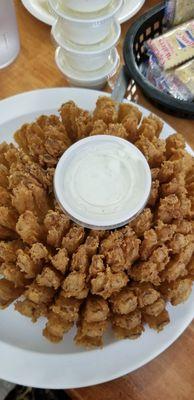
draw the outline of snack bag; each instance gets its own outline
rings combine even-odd
[[[194,57],[194,20],[192,20],[175,28],[153,39],[149,39],[146,44],[148,55],[154,55],[159,65],[162,69],[166,71],[183,63]]]
[[[157,63],[155,58],[152,55],[149,60],[149,63],[147,71],[147,77],[150,82],[161,91],[165,93],[171,94],[174,98],[185,101],[192,101],[194,98],[194,59],[188,62],[177,68],[172,69],[168,72],[163,71]]]
[[[193,18],[194,18],[194,0],[168,0],[166,1],[165,14],[165,18],[168,26],[175,26],[183,23]]]

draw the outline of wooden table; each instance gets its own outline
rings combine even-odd
[[[160,356],[144,367],[124,377],[108,383],[88,388],[71,390],[68,392],[72,399],[81,400],[165,400],[194,400],[194,321],[182,336],[166,351]],[[12,65],[5,69],[0,71],[0,99],[22,92],[40,88],[68,86],[63,76],[57,68],[54,61],[54,50],[50,36],[50,27],[37,20],[28,13],[22,5],[20,0],[15,0],[21,37],[21,51],[19,57]],[[187,120],[176,118],[159,111],[153,106],[141,95],[139,101],[140,104],[155,112],[168,122],[174,129],[184,134],[185,138],[194,149],[194,122]],[[147,0],[139,15],[149,8],[158,3],[158,0]],[[132,20],[122,25],[122,37],[119,45],[120,51],[122,47],[122,41],[128,28]]]

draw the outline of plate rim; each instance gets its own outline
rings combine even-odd
[[[1,364],[0,369],[1,378],[16,383],[28,385],[35,387],[46,388],[67,389],[89,386],[109,381],[118,378],[135,370],[148,363],[168,348],[172,344],[173,344],[189,325],[193,319],[194,315],[193,309],[188,306],[186,316],[177,331],[172,334],[168,340],[165,339],[163,344],[159,346],[146,357],[139,361],[138,361],[131,366],[130,363],[122,369],[121,368],[113,373],[108,371],[106,376],[99,378],[97,373],[92,379],[81,381],[77,385],[75,383],[67,384],[63,376],[63,382],[49,383],[45,377],[46,380],[41,382],[36,383],[36,375],[35,378],[28,374],[27,373],[24,379],[21,373],[19,379],[16,373],[14,376],[12,367],[10,374],[4,374],[3,363],[3,358],[9,358],[13,361],[15,357],[21,356],[23,363],[25,359],[37,365],[37,359],[41,358],[39,365],[46,363],[51,358],[51,364],[58,365],[59,359],[61,360],[67,358],[66,363],[68,365],[68,354],[61,354],[38,353],[34,351],[22,349],[22,348],[0,341]],[[44,89],[38,89],[14,95],[0,101],[0,111],[3,105],[6,108],[11,103],[18,100],[21,97],[23,102],[27,96],[28,99],[40,95],[41,99],[44,94],[48,97],[48,94],[53,95],[54,92],[61,94],[69,92],[69,97],[77,92],[81,92],[83,95],[89,93],[91,97],[96,97],[100,95],[104,95],[109,96],[110,94],[104,92],[77,88],[46,88]],[[124,352],[128,342],[124,340],[111,343],[110,345],[103,347],[106,349],[105,353],[110,351],[110,347],[114,355],[114,350],[120,352],[120,348]],[[84,357],[91,361],[93,356],[101,354],[103,350],[94,350],[87,352],[73,354],[71,358],[83,358]],[[139,105],[138,106],[141,110],[149,112],[149,110]],[[170,133],[173,130],[170,125],[166,124],[170,129]],[[49,109],[44,106],[40,113],[44,110]],[[25,114],[25,111],[22,115],[29,114],[29,109]],[[127,99],[126,102],[130,102]]]

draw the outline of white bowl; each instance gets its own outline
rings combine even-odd
[[[149,198],[151,187],[151,172],[146,159],[139,149],[128,141],[118,137],[103,134],[90,137],[81,140],[77,142],[64,152],[57,165],[54,177],[54,185],[55,195],[61,207],[70,217],[73,220],[84,227],[92,229],[112,229],[120,227],[126,224],[139,214],[145,206]]]
[[[64,2],[65,6],[74,11],[79,12],[95,12],[100,10],[103,9],[108,6],[111,1],[112,0],[64,0]]]
[[[64,49],[68,63],[75,69],[82,71],[91,71],[96,70],[104,66],[111,54],[111,51],[118,41],[121,31],[120,24],[115,21],[112,29],[109,36],[103,41],[98,44],[87,46],[75,45],[70,44],[66,39],[65,34],[63,27],[63,19],[59,18],[52,28],[52,34],[55,41]]]
[[[72,86],[89,88],[102,89],[105,85],[108,79],[114,75],[118,69],[120,62],[120,58],[115,47],[111,50],[111,54],[105,65],[101,68],[97,70],[93,71],[79,71],[73,68],[68,62],[65,51],[61,47],[57,47],[55,54],[55,61],[58,67],[65,77],[69,82]]]
[[[49,0],[50,5],[54,10],[57,14],[63,18],[63,29],[65,33],[66,39],[74,43],[84,45],[89,45],[101,42],[108,36],[112,27],[114,20],[122,5],[123,0],[113,0],[109,7],[106,8],[106,12],[102,12],[97,14],[90,14],[90,18],[87,18],[84,13],[84,18],[79,16],[82,14],[76,14],[63,7],[60,3],[55,0]]]

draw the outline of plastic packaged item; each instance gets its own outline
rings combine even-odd
[[[168,26],[175,26],[183,23],[193,18],[194,18],[194,0],[166,0],[165,14],[165,18]]]
[[[77,87],[83,87],[93,89],[102,89],[106,84],[108,79],[114,75],[117,71],[119,67],[120,63],[120,58],[116,49],[117,48],[113,48],[109,57],[106,63],[103,67],[93,71],[79,71],[72,67],[67,60],[66,53],[62,47],[57,47],[55,54],[55,61],[58,67],[68,81],[69,81],[70,85]]]
[[[145,75],[151,83],[161,91],[172,95],[174,98],[185,101],[192,101],[194,98],[194,59],[184,64],[179,67],[173,69],[168,72],[163,71],[158,64],[154,56],[150,56],[149,62],[146,73],[144,69]]]
[[[57,15],[63,18],[63,28],[65,32],[66,39],[73,43],[84,45],[88,45],[98,43],[104,40],[108,36],[113,25],[115,19],[123,3],[123,0],[113,0],[108,7],[100,12],[86,15],[85,13],[77,13],[73,12],[64,6],[63,7],[63,3],[58,0],[49,0],[49,5],[53,8]]]
[[[181,64],[194,57],[194,20],[192,20],[175,28],[153,39],[149,39],[146,44],[148,51],[149,55],[153,54],[155,57],[160,67],[166,71]]]
[[[63,19],[59,18],[52,28],[52,35],[56,43],[63,48],[66,54],[66,58],[73,68],[82,71],[91,71],[96,70],[104,66],[108,60],[111,55],[111,50],[117,43],[119,39],[121,31],[120,25],[116,20],[114,23],[110,33],[105,40],[99,43],[92,45],[85,46],[73,44],[66,40],[66,36],[63,27]]]

